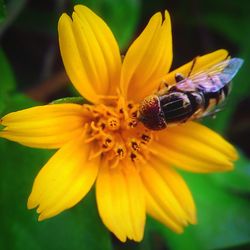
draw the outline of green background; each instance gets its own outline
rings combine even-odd
[[[106,21],[113,31],[124,54],[132,40],[142,31],[151,16],[157,11],[169,10],[172,21],[174,56],[173,69],[197,56],[222,48],[228,49],[233,57],[241,57],[246,61],[239,73],[235,78],[232,92],[223,111],[217,114],[216,119],[208,118],[202,122],[222,134],[238,148],[240,155],[235,171],[230,173],[202,175],[181,172],[193,193],[198,212],[198,225],[188,227],[183,235],[176,235],[159,223],[148,217],[144,239],[140,244],[132,242],[121,243],[103,226],[98,215],[93,192],[75,207],[49,220],[38,223],[35,211],[27,211],[26,203],[34,178],[40,169],[54,152],[27,148],[15,143],[0,139],[0,249],[22,250],[67,249],[109,250],[113,249],[174,250],[193,249],[197,250],[210,249],[250,249],[250,162],[248,158],[250,154],[250,76],[250,1],[244,0],[233,1],[225,0],[156,1],[138,0],[74,0],[70,1],[62,0],[56,1],[0,0],[0,114],[3,115],[9,112],[33,106],[39,103],[47,103],[55,99],[75,94],[65,74],[58,49],[57,32],[57,21],[61,13],[65,11],[71,14],[74,3],[86,4]]]

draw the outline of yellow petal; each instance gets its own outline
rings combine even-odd
[[[152,93],[158,86],[155,80],[164,75],[168,72],[172,62],[172,42],[171,25],[169,13],[166,10],[163,18],[161,13],[157,13],[152,17],[147,26],[139,37],[134,42],[129,49],[124,59],[122,70],[121,88],[125,96],[129,99],[131,99],[137,102],[142,100],[146,96]]]
[[[1,119],[1,124],[6,127],[0,131],[0,137],[15,141],[27,146],[42,148],[58,148],[73,138],[77,138],[83,131],[85,119],[83,110],[81,105],[73,104],[57,104],[55,105],[51,105],[39,106],[15,112],[8,114]]]
[[[233,169],[233,161],[237,159],[237,153],[232,145],[222,138],[219,134],[200,124],[193,122],[189,122],[175,127],[170,127],[165,130],[158,133],[158,142],[156,142],[152,145],[151,150],[153,153],[168,163],[190,171],[203,173],[210,172],[225,171]]]
[[[195,59],[195,63],[193,64],[193,60],[180,67],[169,73],[160,80],[157,82],[161,82],[163,80],[168,84],[175,84],[175,77],[176,73],[180,73],[185,77],[186,77],[191,74],[194,74],[210,67],[224,60],[228,57],[228,53],[225,49],[221,49],[202,56],[197,56]],[[192,66],[192,64],[193,65],[193,69]]]
[[[196,211],[194,202],[192,196],[191,192],[190,192],[188,187],[182,177],[172,168],[171,168],[164,163],[158,159],[155,159],[153,163],[152,163],[154,168],[165,182],[171,190],[175,197],[178,201],[182,208],[185,212],[189,223],[193,224],[196,223]]]
[[[158,162],[155,161],[151,163],[152,167],[148,165],[144,165],[140,173],[141,173],[142,180],[146,191],[147,205],[147,210],[149,214],[168,226],[173,230],[177,232],[182,232],[182,227],[186,225],[189,222],[194,222],[194,206],[190,200],[192,199],[190,194],[185,184],[179,176],[174,172],[169,169],[163,169]],[[178,190],[173,190],[181,187],[184,187],[183,193],[185,197],[180,197],[181,193],[178,193]],[[189,208],[184,208],[185,206],[189,206]],[[169,178],[174,178],[171,180],[167,179]]]
[[[65,68],[70,79],[81,95],[91,102],[96,103],[104,102],[98,95],[114,95],[119,82],[121,67],[121,60],[118,45],[112,33],[104,21],[85,6],[77,5],[74,9],[75,11],[72,16],[73,20],[65,14],[62,15],[58,23],[59,39],[61,53]]]
[[[143,236],[145,220],[146,210],[145,206],[144,193],[141,181],[137,172],[134,167],[124,162],[122,165],[110,170],[108,163],[103,163],[97,179],[96,188],[96,193],[98,209],[104,224],[108,227],[110,231],[114,233],[119,240],[125,242],[127,238],[140,242]]]
[[[91,145],[85,143],[83,136],[80,137],[71,141],[65,145],[59,150],[54,155],[41,170],[37,176],[34,182],[31,194],[28,200],[28,208],[31,209],[38,206],[37,212],[40,213],[39,220],[42,220],[54,216],[78,203],[89,191],[95,180],[97,175],[99,164],[99,158],[89,161],[89,154],[91,149]]]
[[[172,230],[177,233],[182,233],[183,231],[183,226],[178,222],[177,222],[170,217],[169,216],[164,209],[159,204],[149,192],[145,189],[146,204],[147,212],[150,216],[159,221],[168,227]]]

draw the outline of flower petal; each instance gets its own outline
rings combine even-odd
[[[144,165],[142,169],[141,174],[142,179],[146,192],[146,198],[147,210],[149,214],[160,221],[165,224],[173,230],[180,233],[184,230],[181,228],[189,223],[196,223],[195,212],[195,208],[192,197],[185,183],[179,175],[167,166],[164,166],[161,161],[154,159],[150,165]]]
[[[91,102],[96,103],[104,102],[98,95],[114,95],[119,82],[121,67],[121,61],[119,49],[116,41],[112,33],[104,21],[89,9],[87,7],[80,5],[76,5],[74,9],[75,11],[72,16],[73,22],[68,15],[63,14],[60,19],[58,25],[60,49],[67,74],[74,85],[81,95]]]
[[[6,127],[0,131],[0,137],[15,141],[27,146],[42,148],[58,148],[73,138],[77,138],[82,133],[86,119],[81,105],[73,104],[57,104],[53,105],[39,106],[15,112],[8,114],[1,119],[1,124]]]
[[[190,73],[191,70],[191,74],[194,74],[210,67],[224,60],[228,57],[228,53],[225,49],[220,49],[208,54],[201,56],[196,56],[194,66],[193,64],[193,60],[180,67],[169,73],[160,80],[157,81],[159,82],[163,81],[169,84],[174,84],[176,83],[175,78],[176,73],[180,73],[185,77],[187,77]],[[192,64],[193,65],[193,69],[192,66]]]
[[[223,139],[219,134],[200,124],[193,122],[188,122],[178,126],[170,127],[165,130],[158,133],[158,142],[156,142],[152,145],[151,150],[154,154],[159,156],[160,158],[169,163],[189,171],[204,173],[209,172],[225,171],[233,169],[233,161],[237,159],[237,153],[233,146]]]
[[[121,241],[125,242],[127,238],[137,241],[141,240],[143,236],[146,212],[143,187],[138,174],[135,168],[124,161],[122,165],[110,170],[108,163],[104,163],[101,168],[97,179],[96,190],[97,201],[99,213],[104,223]]]
[[[191,192],[190,192],[188,187],[182,177],[172,168],[171,168],[164,163],[158,159],[155,159],[153,163],[153,167],[169,187],[175,196],[182,208],[185,212],[189,223],[194,224],[196,223],[196,211],[194,202],[192,196]]]
[[[122,91],[127,98],[137,102],[141,100],[146,96],[152,93],[158,86],[155,80],[164,75],[169,71],[172,61],[172,44],[171,23],[169,14],[166,10],[164,17],[158,12],[152,17],[147,26],[139,37],[134,42],[129,49],[124,59],[122,70],[122,74],[121,87]]]
[[[89,161],[89,154],[91,149],[91,145],[85,143],[82,135],[80,137],[71,141],[65,145],[59,150],[54,155],[41,170],[37,176],[34,182],[31,194],[28,200],[28,208],[31,209],[38,206],[37,212],[40,213],[39,220],[42,220],[54,216],[78,203],[89,191],[93,184],[96,178],[99,166],[99,158]]]

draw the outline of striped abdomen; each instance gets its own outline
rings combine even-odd
[[[225,84],[220,81],[224,80],[218,76],[214,76],[207,79],[207,81],[212,81],[212,85],[216,85],[216,90],[211,89],[211,82],[203,82],[197,85],[196,91],[184,91],[178,89],[178,85],[173,87],[169,89],[168,93],[159,97],[161,109],[164,115],[167,124],[178,123],[184,122],[188,120],[195,119],[205,116],[215,108],[215,106],[224,101],[230,91],[230,83]],[[209,84],[210,88],[206,88]],[[188,81],[192,81],[189,78]],[[222,88],[218,88],[219,85]]]
[[[223,78],[222,75],[215,75],[211,77],[206,78],[208,79],[206,80],[210,82],[204,82],[200,84],[197,85],[197,92],[198,92],[202,93],[204,100],[203,109],[204,115],[208,112],[212,110],[217,105],[223,102],[229,94],[231,89],[231,82],[225,83]],[[211,85],[215,85],[215,89],[211,88]],[[206,86],[210,86],[209,88],[206,88]]]

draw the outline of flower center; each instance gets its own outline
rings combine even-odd
[[[87,129],[87,138],[86,143],[94,143],[93,152],[91,152],[90,159],[92,159],[100,155],[110,162],[110,167],[116,167],[121,159],[129,160],[133,162],[139,161],[144,162],[148,157],[149,153],[148,146],[152,140],[153,133],[147,129],[138,121],[137,116],[138,105],[131,102],[127,103],[123,98],[120,98],[112,102],[108,105],[101,104],[97,105],[84,105],[83,108],[88,112],[90,117]]]

